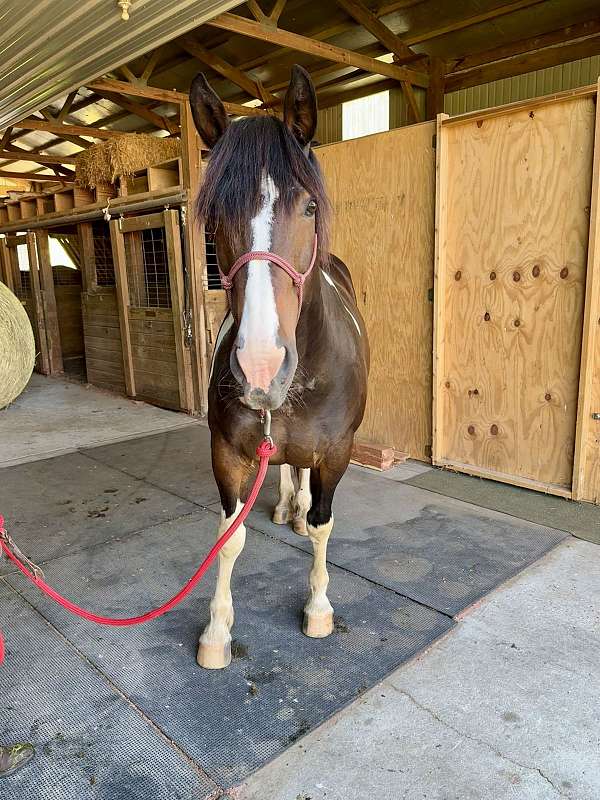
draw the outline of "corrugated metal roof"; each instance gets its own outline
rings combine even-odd
[[[117,0],[5,0],[0,5],[0,129],[51,103],[62,95],[205,22],[217,14],[239,5],[239,0],[132,0],[129,20],[123,22]]]

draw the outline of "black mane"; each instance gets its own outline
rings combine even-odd
[[[197,215],[204,223],[208,231],[213,232],[219,227],[231,241],[239,240],[249,219],[255,216],[260,206],[262,172],[269,173],[279,190],[279,201],[286,211],[292,207],[300,187],[310,194],[317,204],[316,227],[318,238],[318,260],[322,265],[328,261],[330,207],[319,165],[312,151],[307,156],[283,122],[272,116],[246,117],[231,124],[210,154],[204,178],[196,202]]]

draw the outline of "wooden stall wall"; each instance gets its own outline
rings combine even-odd
[[[371,369],[366,414],[357,438],[391,446],[417,459],[428,460],[431,456],[432,350],[435,159],[434,139],[435,122],[429,122],[321,147],[316,151],[325,177],[334,212],[332,250],[350,267],[357,294],[358,303],[367,325],[371,348]]]
[[[92,223],[82,223],[79,227],[83,282],[82,307],[86,367],[88,383],[119,393],[126,393],[119,316],[116,297],[115,275],[109,228],[107,223],[99,221]]]
[[[438,152],[436,275],[435,396],[434,464],[570,497],[571,492],[575,442],[588,241],[595,114],[594,96],[590,92],[546,102],[538,101],[459,119],[439,121]]]

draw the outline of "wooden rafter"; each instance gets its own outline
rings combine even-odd
[[[66,99],[56,118],[57,123],[62,123],[67,116],[70,112],[73,103],[78,93],[79,89],[76,89],[69,94]]]
[[[0,150],[4,149],[11,140],[11,136],[13,131],[13,127],[8,127],[4,132],[0,141]]]
[[[22,150],[2,150],[0,153],[0,159],[9,159],[13,161],[33,161],[39,164],[46,165],[52,165],[75,164],[77,160],[72,156],[43,155]]]
[[[229,13],[224,13],[208,21],[208,25],[275,44],[279,44],[294,50],[321,57],[326,60],[355,66],[371,73],[384,75],[400,81],[404,80],[420,86],[426,87],[429,81],[428,76],[402,66],[386,63],[334,45],[277,28],[272,30],[257,22]]]
[[[139,79],[140,83],[146,84],[153,73],[155,69],[161,54],[161,48],[157,47],[152,53],[149,58]]]
[[[590,36],[576,42],[571,42],[544,48],[534,52],[521,54],[465,71],[457,72],[446,76],[446,90],[449,92],[482,84],[501,79],[515,76],[595,55],[600,54],[600,34]]]
[[[89,126],[83,126],[60,124],[50,121],[39,120],[34,118],[27,118],[18,123],[14,126],[27,130],[37,130],[60,135],[60,137],[69,135],[78,136],[88,136],[97,139],[111,139],[131,135],[126,132],[100,129]],[[80,140],[88,147],[91,142]]]
[[[589,36],[600,33],[600,18],[569,26],[547,33],[508,43],[495,48],[479,52],[456,59],[448,70],[450,74],[457,72],[461,72],[515,56],[536,51],[554,45],[572,43]]]
[[[184,36],[178,40],[180,45],[193,56],[241,88],[252,97],[274,104],[281,104],[281,99],[265,89],[243,71],[227,62],[214,52],[208,50],[189,36]]]
[[[336,0],[337,4],[343,8],[354,20],[372,34],[386,49],[397,57],[397,63],[405,63],[423,57],[415,53],[386,25],[359,0]]]
[[[97,84],[100,82],[94,82],[94,88],[96,93],[133,114],[149,122],[160,130],[165,130],[172,134],[176,133],[179,129],[177,124],[158,114],[141,104],[125,97],[120,93],[114,93],[113,91],[100,89]],[[120,91],[129,94],[136,94],[136,85],[115,81],[108,81],[108,83],[118,83],[124,86]]]
[[[187,93],[147,86],[134,86],[121,81],[101,78],[89,83],[87,88],[92,88],[98,93],[103,92],[108,93],[125,92],[135,96],[157,100],[163,103],[172,103],[177,105],[183,102],[187,102],[189,98]],[[223,102],[228,113],[236,116],[249,115],[261,115],[265,112],[259,109],[248,107],[237,103]]]
[[[51,175],[41,175],[31,172],[19,172],[0,170],[0,177],[3,177],[13,179],[20,179],[33,182],[48,181],[56,183],[59,182],[63,184],[67,184],[73,182],[69,179],[61,176]]]

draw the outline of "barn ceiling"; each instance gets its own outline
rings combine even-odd
[[[102,74],[201,24],[210,18],[239,4],[239,0],[131,0],[128,20],[123,20],[118,0],[4,0],[0,5],[0,129],[64,95],[92,78]]]

